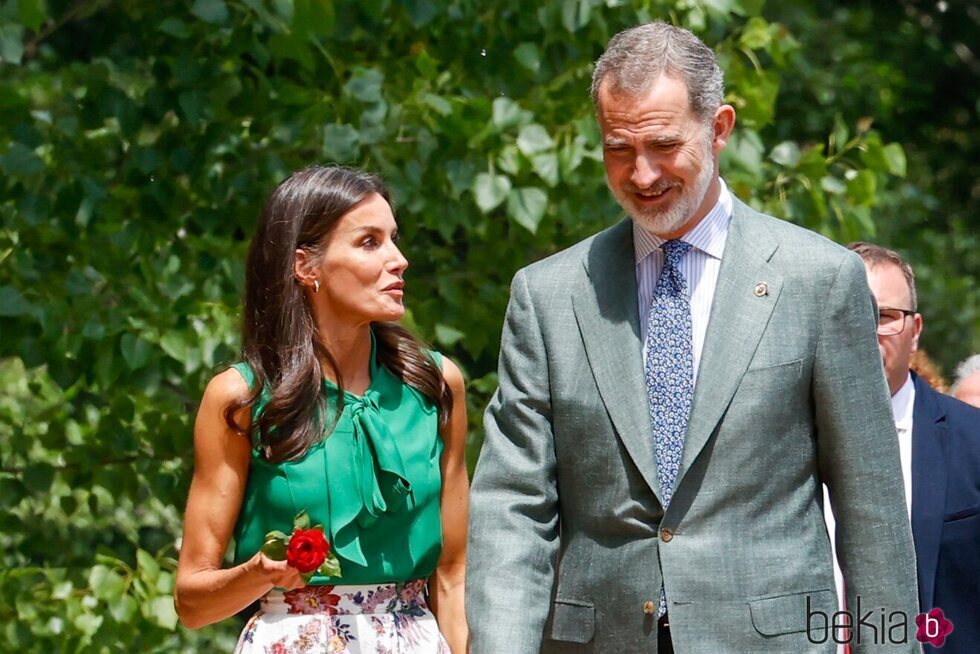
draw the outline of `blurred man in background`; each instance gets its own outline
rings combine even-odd
[[[920,609],[923,613],[937,606],[952,623],[954,630],[945,641],[942,654],[975,654],[980,646],[980,465],[980,410],[936,391],[909,369],[923,329],[923,318],[918,311],[913,269],[896,252],[870,243],[854,243],[847,247],[863,257],[869,283],[879,308],[878,341],[887,380],[898,437],[906,499],[916,551]]]
[[[961,401],[980,408],[980,354],[974,354],[966,359],[957,366],[953,386],[951,390],[952,395]]]

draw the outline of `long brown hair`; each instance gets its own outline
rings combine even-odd
[[[333,428],[324,423],[328,408],[323,392],[321,360],[326,362],[337,381],[335,421],[343,406],[343,383],[334,357],[321,342],[309,302],[294,275],[295,250],[304,248],[316,258],[339,219],[367,196],[378,193],[391,205],[390,194],[379,178],[363,171],[337,166],[313,166],[294,173],[275,188],[267,200],[249,250],[246,265],[242,358],[256,376],[249,396],[227,406],[223,416],[230,427],[264,449],[267,459],[275,462],[298,458]],[[371,326],[376,338],[379,361],[397,377],[432,400],[439,410],[439,426],[447,424],[454,399],[438,367],[417,338],[398,324],[377,322]],[[269,401],[247,430],[236,422],[235,414],[245,408],[252,409],[265,390]]]

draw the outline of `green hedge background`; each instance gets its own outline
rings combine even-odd
[[[716,48],[727,75],[727,99],[738,111],[738,126],[721,165],[733,191],[754,206],[842,241],[869,239],[898,248],[916,265],[926,329],[922,344],[948,374],[957,361],[980,349],[978,95],[980,67],[975,51],[980,15],[970,2],[783,0],[555,0],[551,2],[455,0],[0,0],[0,625],[0,650],[21,652],[230,651],[240,625],[233,620],[193,633],[177,626],[171,596],[182,510],[191,471],[191,424],[204,384],[236,354],[244,252],[264,197],[289,172],[314,162],[344,162],[380,172],[393,188],[407,258],[408,325],[460,363],[468,379],[472,465],[478,450],[483,407],[495,385],[497,346],[510,278],[517,269],[612,223],[621,215],[605,187],[598,138],[588,94],[591,65],[612,33],[657,17],[688,27]]]

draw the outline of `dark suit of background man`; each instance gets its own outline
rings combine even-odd
[[[916,551],[920,609],[924,612],[939,606],[954,628],[939,651],[943,654],[975,654],[980,651],[980,410],[938,392],[909,370],[912,353],[916,350],[924,321],[917,309],[913,270],[896,252],[872,244],[858,243],[848,246],[864,259],[870,286],[879,306],[878,338],[899,438],[906,498]]]
[[[827,632],[807,631],[807,608],[830,615],[836,610],[830,547],[822,517],[820,482],[826,482],[846,535],[840,548],[852,595],[860,594],[862,607],[914,613],[916,588],[910,528],[904,517],[898,449],[874,335],[874,313],[863,267],[857,256],[811,232],[754,211],[733,196],[718,175],[718,157],[734,128],[735,110],[723,102],[722,74],[713,52],[688,31],[656,22],[617,34],[595,66],[593,90],[609,188],[631,218],[516,273],[502,337],[498,388],[485,414],[486,434],[472,489],[466,602],[473,654],[680,652],[686,654],[834,652],[835,646]],[[875,647],[866,631],[860,651],[914,652],[918,643]]]

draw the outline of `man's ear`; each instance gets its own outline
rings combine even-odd
[[[317,281],[317,275],[311,254],[307,249],[297,248],[294,253],[294,276],[298,283],[311,289],[314,289],[315,282]]]
[[[919,339],[921,335],[923,327],[923,322],[921,314],[915,313],[913,316],[913,326],[914,334],[911,345],[913,352],[918,350]]]
[[[734,108],[730,105],[724,104],[716,110],[712,123],[712,150],[715,155],[719,154],[726,146],[735,124],[736,116]]]

